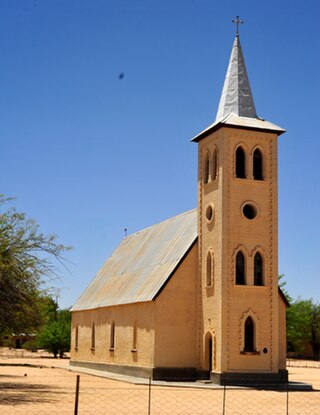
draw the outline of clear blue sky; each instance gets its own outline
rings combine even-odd
[[[197,146],[189,140],[214,120],[236,29],[231,21],[238,13],[245,22],[240,29],[241,40],[257,111],[260,116],[287,129],[287,133],[279,138],[279,273],[285,274],[289,293],[294,297],[320,299],[319,269],[320,235],[318,157],[320,152],[319,111],[320,86],[319,81],[320,54],[319,37],[320,3],[314,0],[267,1],[161,0],[0,0],[0,173],[0,193],[16,197],[15,207],[38,221],[44,233],[56,233],[62,243],[73,245],[75,250],[67,254],[70,273],[61,268],[60,307],[71,306],[124,236],[124,227],[131,233],[195,207],[197,202]]]

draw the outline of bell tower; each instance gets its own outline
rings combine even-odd
[[[283,381],[286,377],[285,364],[285,331],[283,332],[284,307],[278,287],[278,256],[277,225],[278,217],[277,194],[277,139],[285,130],[257,116],[240,42],[238,26],[241,22],[237,16],[237,30],[215,122],[193,139],[198,145],[198,224],[199,246],[199,352],[199,369],[209,374],[215,382],[246,383],[259,379],[263,382]]]

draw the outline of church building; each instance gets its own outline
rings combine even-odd
[[[257,116],[238,33],[234,42],[215,122],[191,140],[198,145],[198,209],[186,212],[126,237],[107,261],[72,308],[71,365],[142,377],[166,380],[186,380],[209,379],[217,383],[239,384],[257,382],[282,382],[287,379],[285,318],[286,300],[278,286],[278,273],[277,138],[286,130]]]

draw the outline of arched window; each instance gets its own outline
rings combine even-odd
[[[245,162],[246,164],[245,157],[245,153],[242,147],[238,147],[236,151],[236,164],[235,168],[236,172],[236,177],[239,178],[246,178],[246,173]]]
[[[206,282],[207,286],[211,286],[213,283],[214,264],[213,254],[212,251],[209,251],[207,255],[207,263],[206,278]]]
[[[75,328],[75,349],[78,349],[79,343],[79,330],[78,323]]]
[[[217,168],[218,170],[217,161],[217,151],[215,148],[213,153],[212,160],[212,180],[215,180],[217,177]]]
[[[135,321],[133,327],[133,340],[132,351],[136,351],[137,347],[137,321]]]
[[[210,178],[210,162],[209,153],[206,154],[206,155],[204,167],[204,182],[205,184],[209,182]]]
[[[263,278],[263,260],[261,254],[258,252],[257,252],[254,257],[254,285],[259,286],[260,286],[264,285]]]
[[[243,253],[240,251],[239,251],[236,256],[236,284],[239,285],[245,285],[245,259]]]
[[[94,349],[95,347],[95,322],[92,322],[91,338],[91,349]]]
[[[112,320],[110,331],[110,350],[114,350],[115,344],[115,324]]]
[[[245,323],[244,332],[244,352],[254,352],[255,350],[254,339],[254,324],[253,320],[250,316],[246,319]]]
[[[263,180],[263,159],[261,151],[258,149],[256,149],[253,154],[253,175],[255,180]]]

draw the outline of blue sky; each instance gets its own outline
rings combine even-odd
[[[260,116],[287,129],[287,133],[279,138],[279,273],[285,274],[289,293],[294,297],[320,299],[318,256],[320,252],[319,185],[318,177],[320,145],[318,120],[320,91],[319,76],[320,57],[319,34],[320,2],[307,0],[259,2],[255,1],[161,0],[0,0],[0,184],[0,193],[15,197],[17,209],[36,219],[45,233],[56,233],[60,242],[75,247],[66,257],[70,263],[68,271],[61,269],[61,281],[55,284],[60,290],[60,307],[71,306],[124,236],[124,227],[131,233],[195,207],[197,202],[197,146],[189,140],[214,120],[236,29],[231,21],[238,14],[246,23],[240,27],[240,36],[257,111]]]

